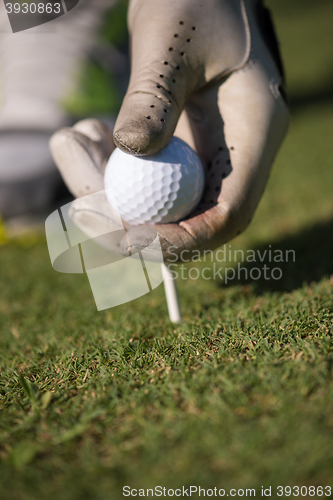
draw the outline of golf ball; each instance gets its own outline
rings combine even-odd
[[[201,199],[204,186],[204,172],[200,159],[190,146],[177,137],[173,137],[167,146],[157,154],[151,156],[139,157],[125,153],[117,148],[112,154],[107,164],[104,178],[106,193],[109,202],[119,213],[122,220],[132,225],[147,224],[158,224],[176,222],[184,218],[192,212]]]

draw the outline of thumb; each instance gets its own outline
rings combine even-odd
[[[139,155],[152,155],[165,147],[172,137],[180,115],[188,97],[198,83],[198,78],[196,74],[200,74],[190,60],[190,49],[194,49],[195,28],[184,11],[184,3],[179,1],[174,3],[175,9],[170,9],[169,2],[143,1],[137,0],[132,2],[129,12],[129,20],[131,39],[131,47],[132,69],[129,87],[115,125],[114,140],[117,146],[124,151]],[[179,3],[183,5],[182,11],[179,12]]]

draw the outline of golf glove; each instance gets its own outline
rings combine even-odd
[[[212,249],[223,244],[242,232],[250,222],[264,190],[273,161],[287,131],[289,118],[284,89],[283,72],[278,46],[269,13],[259,0],[132,0],[129,7],[128,20],[131,42],[131,76],[129,86],[114,128],[113,137],[104,125],[95,120],[86,120],[72,128],[62,129],[54,135],[51,141],[51,149],[55,160],[69,188],[78,199],[73,203],[71,214],[74,221],[92,237],[105,231],[113,216],[113,211],[102,192],[104,188],[103,177],[105,165],[115,143],[123,151],[137,155],[152,155],[166,146],[174,134],[184,140],[198,152],[204,168],[206,181],[203,198],[194,213],[180,223],[149,226],[127,226],[127,235],[119,244],[124,255],[145,248],[159,234],[165,260],[181,257],[183,252]],[[89,198],[83,196],[99,191],[101,195]]]

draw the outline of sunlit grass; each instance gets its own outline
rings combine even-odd
[[[97,313],[86,275],[59,275],[51,267],[44,240],[8,242],[6,235],[0,248],[0,498],[17,500],[56,499],[64,500],[121,498],[124,484],[136,488],[160,485],[173,488],[194,484],[209,488],[256,488],[260,497],[261,486],[330,485],[332,480],[333,388],[332,378],[333,288],[332,99],[315,99],[328,68],[312,54],[310,62],[299,63],[300,43],[308,44],[308,25],[319,37],[327,22],[324,12],[330,5],[324,1],[318,9],[306,7],[298,17],[292,8],[290,17],[277,3],[277,26],[282,38],[292,95],[297,97],[297,88],[310,102],[295,105],[289,134],[276,161],[266,192],[249,230],[232,242],[230,248],[263,252],[268,249],[295,250],[296,259],[280,264],[283,274],[281,280],[234,280],[227,284],[219,279],[178,280],[184,319],[183,325],[173,326],[168,320],[163,287],[129,304]],[[317,46],[318,59],[330,61],[330,49]],[[215,264],[222,269],[236,267],[236,262],[218,262],[215,258]],[[311,72],[312,64],[319,80],[302,78]],[[195,266],[214,268],[210,259]],[[298,38],[292,39],[292,21]],[[252,263],[245,263],[249,272]]]

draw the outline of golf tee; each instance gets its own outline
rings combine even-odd
[[[171,322],[176,323],[180,323],[182,319],[181,315],[180,306],[176,283],[175,279],[173,277],[171,272],[165,264],[161,264],[164,281],[164,285],[167,303],[169,315]]]

